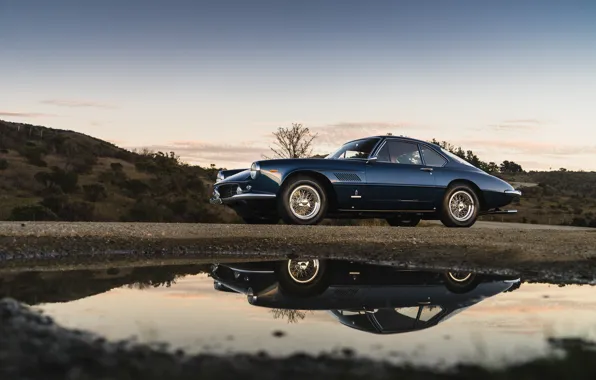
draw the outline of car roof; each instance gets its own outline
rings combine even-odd
[[[429,145],[433,146],[437,148],[440,148],[440,146],[427,141],[422,140],[404,136],[388,135],[374,135],[376,136],[361,137],[363,138],[354,139],[350,141],[346,142],[346,144],[349,143],[356,141],[367,139],[375,138],[384,139],[398,139],[415,143],[420,143]]]

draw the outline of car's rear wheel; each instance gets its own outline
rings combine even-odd
[[[445,285],[450,292],[460,294],[468,292],[473,290],[477,287],[480,282],[480,278],[473,273],[468,272],[451,271],[444,273]]]
[[[448,227],[470,227],[476,222],[480,205],[479,199],[475,191],[470,185],[463,183],[458,183],[449,187],[445,193],[442,204],[441,211],[441,220],[444,225]]]
[[[421,219],[419,216],[413,215],[411,216],[407,216],[388,218],[387,221],[390,226],[397,227],[414,227],[418,225]]]
[[[325,216],[327,209],[327,197],[322,185],[312,177],[300,176],[289,180],[288,184],[282,189],[281,196],[279,200],[279,208],[281,217],[287,224],[310,225],[314,225],[320,223]]]

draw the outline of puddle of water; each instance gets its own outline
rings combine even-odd
[[[190,353],[254,353],[263,351],[273,356],[284,356],[296,353],[326,353],[353,354],[378,359],[436,366],[467,362],[495,365],[525,360],[548,353],[547,337],[577,337],[596,340],[596,303],[591,286],[564,286],[523,283],[514,277],[465,273],[404,270],[392,267],[339,261],[286,261],[229,264],[209,266],[191,265],[84,271],[20,273],[0,274],[0,298],[8,296],[32,305],[65,327],[88,330],[114,340],[133,338],[141,343],[167,342],[173,350],[180,348]]]

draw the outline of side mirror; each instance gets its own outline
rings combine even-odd
[[[378,157],[370,157],[372,158],[368,158],[366,162],[368,164],[376,162],[378,159]]]

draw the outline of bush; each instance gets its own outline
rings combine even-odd
[[[53,221],[58,219],[58,216],[54,212],[40,204],[30,205],[17,207],[13,209],[9,217],[9,220],[16,221]]]
[[[9,164],[7,160],[5,159],[0,159],[0,170],[6,170],[9,166]]]
[[[111,169],[116,172],[119,172],[123,171],[123,165],[120,163],[115,162],[110,164]]]
[[[92,202],[96,202],[107,198],[107,192],[105,188],[102,184],[93,184],[89,185],[83,185],[84,196],[86,200]]]

